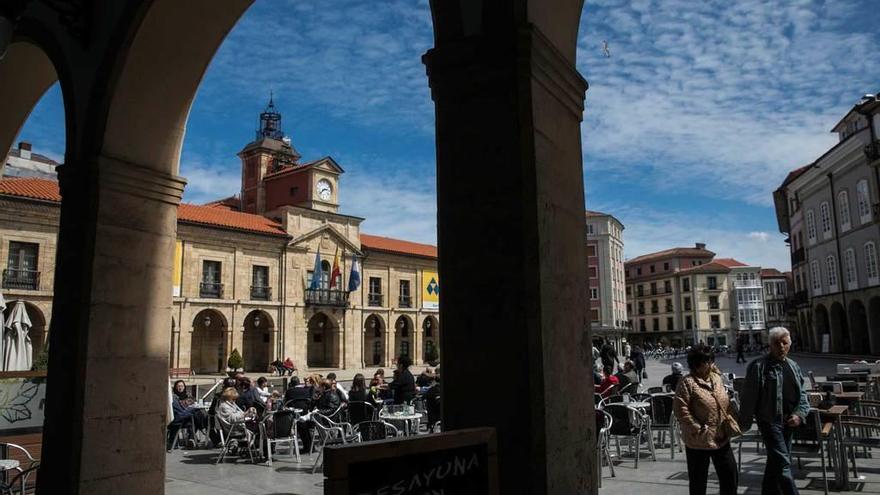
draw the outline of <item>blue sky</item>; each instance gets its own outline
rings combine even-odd
[[[863,93],[880,91],[879,13],[873,0],[751,0],[694,2],[690,0],[597,0],[586,2],[579,37],[578,68],[590,83],[583,126],[586,208],[612,213],[624,223],[627,258],[669,247],[704,242],[715,252],[753,264],[788,268],[788,256],[775,222],[771,193],[791,169],[815,159],[836,141],[828,131]],[[420,56],[433,45],[428,0],[334,1],[332,9],[317,0],[257,1],[227,38],[208,70],[190,114],[180,171],[189,180],[185,201],[204,202],[239,190],[239,163],[235,155],[251,138],[270,91],[284,116],[283,127],[305,159],[331,155],[346,171],[341,183],[342,212],[365,217],[363,231],[429,243],[436,242],[433,106]],[[59,91],[53,87],[34,110],[20,137],[35,143],[35,150],[59,158],[63,153],[63,123]],[[611,57],[603,55],[602,40],[607,40]]]

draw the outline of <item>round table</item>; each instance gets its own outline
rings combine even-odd
[[[15,469],[20,469],[20,463],[18,460],[10,459],[2,459],[0,462],[0,471],[5,471]]]
[[[419,421],[422,417],[422,413],[404,414],[392,414],[386,413],[384,410],[379,412],[379,418],[384,420],[391,421],[401,421],[405,423],[404,434],[409,436],[411,433],[411,428],[410,421]]]

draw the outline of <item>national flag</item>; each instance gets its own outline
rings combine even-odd
[[[309,289],[314,290],[320,289],[321,284],[322,272],[321,261],[320,248],[319,248],[316,255],[312,277],[310,284]]]
[[[333,265],[330,278],[330,289],[334,288],[336,285],[337,278],[341,276],[340,267],[340,262],[339,251],[338,246],[335,255]]]
[[[348,291],[352,292],[358,289],[360,285],[361,279],[360,268],[359,263],[357,258],[353,254],[352,259],[352,264],[351,271],[349,277]]]

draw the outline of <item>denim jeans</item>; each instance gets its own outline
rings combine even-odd
[[[794,481],[791,469],[791,446],[795,428],[786,427],[782,418],[778,417],[773,423],[757,422],[768,453],[762,485],[762,495],[799,495],[798,489]]]

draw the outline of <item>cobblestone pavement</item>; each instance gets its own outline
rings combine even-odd
[[[174,450],[166,459],[166,493],[170,495],[184,495],[210,493],[214,495],[317,495],[323,493],[323,475],[311,473],[313,456],[303,456],[302,463],[298,464],[284,454],[277,456],[273,466],[251,464],[244,460],[228,460],[217,466],[213,465],[219,451],[213,450]],[[648,492],[653,495],[686,494],[688,478],[684,454],[676,452],[675,459],[671,459],[669,448],[657,447],[657,461],[652,461],[644,452],[638,469],[634,469],[633,458],[625,456],[615,459],[616,477],[612,478],[607,465],[603,470],[603,486],[599,492],[603,494],[626,495]],[[743,450],[739,494],[759,494],[765,456],[756,453],[754,444],[747,444]],[[880,454],[871,459],[858,458],[859,472],[867,478],[853,484],[854,493],[880,493]],[[803,495],[824,493],[821,482],[821,469],[818,459],[803,459],[803,469],[795,471]],[[793,355],[804,370],[813,370],[817,377],[823,377],[834,372],[836,363],[847,362],[846,358],[811,355]],[[674,360],[648,360],[648,376],[644,386],[657,386],[669,371],[672,362],[677,361],[687,367],[684,355]],[[746,364],[735,364],[734,356],[718,358],[718,365],[724,371],[744,375]],[[709,493],[717,493],[718,487],[715,476],[710,466]],[[354,375],[353,371],[336,372],[343,379]],[[833,480],[833,475],[829,470],[829,479]]]

